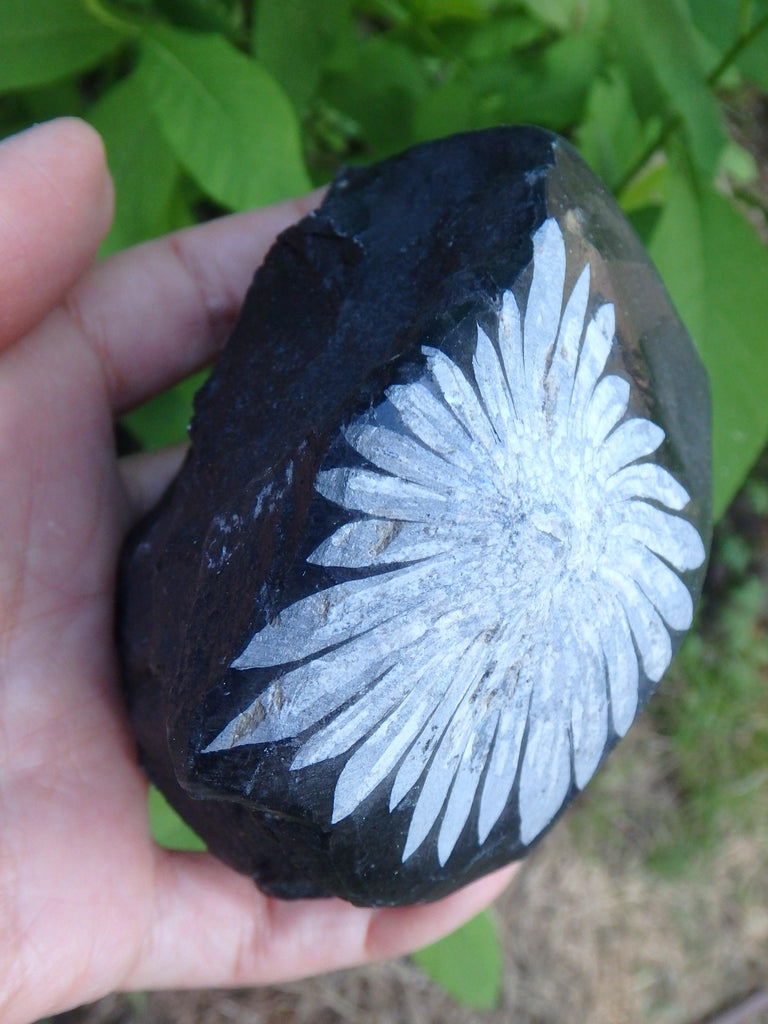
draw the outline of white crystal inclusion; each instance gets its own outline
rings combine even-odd
[[[443,866],[470,822],[481,846],[513,799],[516,803],[522,844],[530,844],[557,814],[573,786],[581,789],[594,773],[612,736],[623,736],[636,715],[640,674],[657,683],[671,661],[671,632],[688,629],[693,613],[691,594],[679,575],[702,565],[706,552],[696,528],[681,515],[690,496],[669,472],[649,459],[666,437],[659,425],[628,413],[631,385],[626,378],[605,372],[616,331],[613,304],[598,305],[589,316],[590,268],[586,263],[566,298],[566,244],[553,217],[534,236],[533,272],[524,318],[512,291],[504,293],[495,344],[479,325],[471,376],[438,349],[424,348],[425,372],[417,382],[389,387],[385,404],[350,423],[345,439],[367,464],[325,469],[315,487],[329,501],[355,515],[314,550],[310,563],[359,570],[360,576],[297,601],[256,634],[233,664],[234,669],[277,668],[276,677],[255,702],[231,721],[205,751],[299,738],[292,771],[345,755],[335,786],[332,824],[352,814],[379,786],[386,787],[390,811],[409,798],[410,822],[401,855],[405,862],[428,840]]]

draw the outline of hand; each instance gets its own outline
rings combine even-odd
[[[178,463],[178,454],[141,455],[118,463],[113,441],[112,419],[209,361],[224,341],[251,276],[277,232],[311,208],[313,197],[189,229],[90,266],[111,219],[112,191],[99,138],[78,120],[60,120],[31,129],[0,144],[0,1019],[17,1024],[123,989],[254,984],[279,981],[408,952],[453,929],[491,900],[509,879],[509,868],[430,906],[372,911],[329,900],[282,902],[263,896],[252,883],[205,854],[169,852],[154,845],[147,823],[147,790],[124,714],[112,640],[112,611],[117,554],[126,529],[156,499]]]

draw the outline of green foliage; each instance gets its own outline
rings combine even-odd
[[[454,998],[467,1006],[479,1009],[491,1009],[497,1005],[500,997],[503,968],[495,922],[489,911],[483,911],[452,934],[415,954],[414,959],[424,970]]]
[[[657,730],[669,738],[671,778],[679,797],[675,830],[653,850],[650,862],[665,872],[680,872],[725,833],[765,827],[765,794],[768,787],[768,686],[768,549],[765,525],[768,508],[768,458],[764,457],[739,497],[738,502],[716,533],[713,557],[715,580],[699,612],[699,628],[686,639],[666,688],[651,704],[651,714]]]
[[[327,181],[343,163],[373,161],[420,141],[459,131],[512,122],[538,123],[566,134],[617,195],[649,247],[710,371],[714,411],[715,508],[722,515],[768,437],[768,254],[742,204],[766,226],[767,197],[759,192],[751,156],[728,140],[720,108],[726,91],[731,106],[748,86],[768,89],[768,0],[369,0],[0,0],[0,138],[40,119],[66,114],[85,116],[103,135],[117,190],[116,217],[102,256],[216,213],[274,202]],[[727,774],[719,743],[724,735],[739,734],[756,691],[744,681],[765,668],[756,617],[759,595],[746,581],[718,630],[718,657],[714,661],[694,637],[682,656],[694,683],[668,726],[680,741],[681,785],[692,787],[699,768],[684,766],[699,746]],[[461,999],[489,1006],[498,992],[498,955],[489,918],[483,918],[419,956],[419,962]],[[147,448],[183,440],[198,376],[130,415],[125,423]],[[153,818],[162,840],[175,816],[152,796]],[[696,742],[703,727],[712,745]],[[725,663],[728,687],[718,687]]]
[[[714,417],[713,441],[715,514],[719,517],[733,498],[746,473],[763,448],[768,432],[768,313],[768,250],[732,203],[706,183],[699,183],[674,168],[669,177],[666,203],[650,244],[651,252],[696,342],[710,374]],[[681,240],[685,240],[685,261],[680,260]]]
[[[150,825],[153,837],[156,843],[169,849],[192,851],[201,851],[206,849],[205,844],[185,823],[177,814],[157,789],[150,787],[148,804]]]
[[[0,93],[37,86],[90,68],[121,44],[122,37],[109,26],[94,18],[81,0],[4,0],[0,16]]]

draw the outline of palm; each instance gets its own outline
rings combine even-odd
[[[115,566],[126,526],[151,502],[171,471],[173,460],[162,456],[119,464],[114,452],[111,418],[204,362],[223,340],[251,273],[277,231],[309,207],[310,200],[223,221],[126,253],[85,273],[108,222],[111,204],[99,143],[81,124],[67,122],[44,126],[0,146],[0,262],[0,916],[0,1009],[9,1024],[94,998],[115,988],[254,983],[294,977],[409,950],[450,929],[493,897],[505,880],[493,877],[430,907],[373,912],[330,900],[284,904],[264,898],[252,884],[204,854],[169,853],[152,843],[146,819],[146,782],[138,766],[123,709],[111,637]]]

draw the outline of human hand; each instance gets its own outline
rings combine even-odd
[[[263,896],[252,883],[206,854],[170,852],[153,844],[147,820],[147,789],[124,713],[112,640],[113,597],[118,550],[127,528],[159,495],[178,464],[178,454],[143,455],[117,461],[112,419],[205,363],[225,341],[251,276],[277,232],[310,209],[313,197],[196,227],[90,265],[111,218],[112,190],[99,137],[83,123],[67,119],[35,127],[0,144],[0,1018],[7,1024],[20,1024],[120,989],[260,984],[293,978],[408,952],[451,930],[494,898],[510,876],[507,868],[433,905],[383,910],[358,909],[338,900],[283,902]]]

